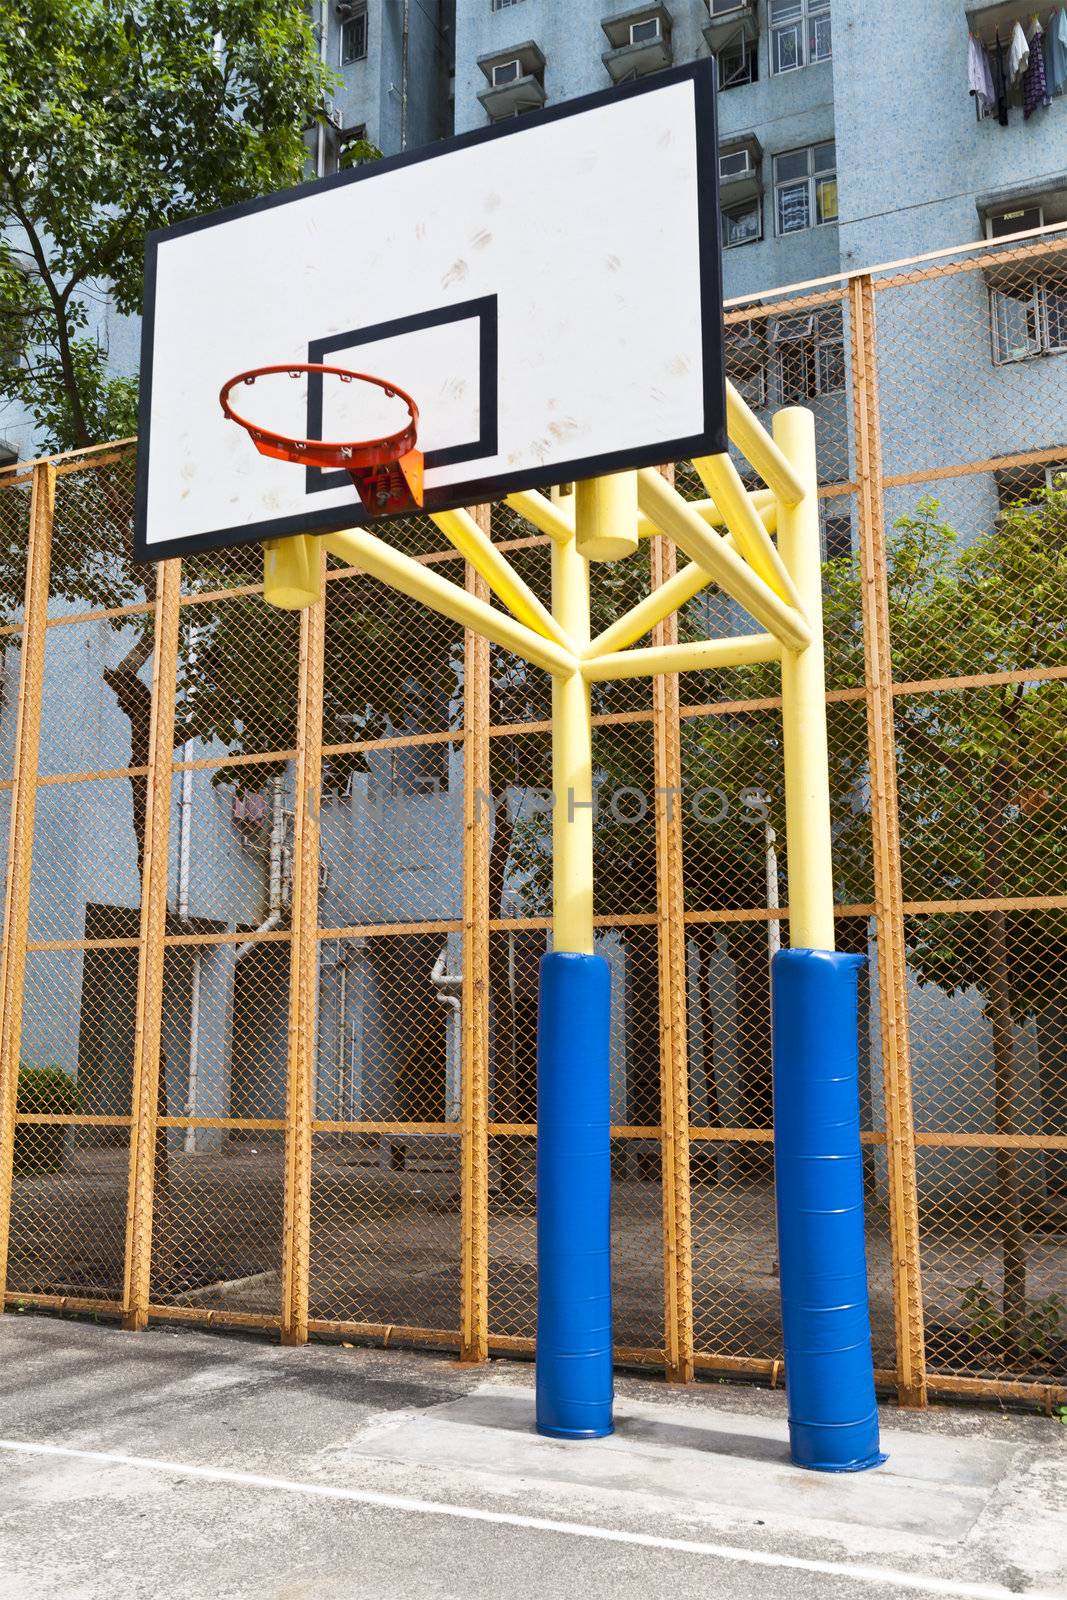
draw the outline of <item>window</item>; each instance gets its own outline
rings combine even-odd
[[[726,325],[726,375],[749,406],[756,410],[764,409],[767,404],[767,371],[766,320],[760,319]]]
[[[724,210],[722,216],[724,248],[731,248],[759,241],[762,237],[762,208],[760,198],[757,196],[742,204]]]
[[[343,22],[341,30],[340,45],[340,55],[341,65],[347,65],[366,58],[368,42],[368,16],[365,8]]]
[[[1027,502],[1034,501],[1033,510],[1039,513],[1042,509],[1040,499],[1043,490],[1061,491],[1067,490],[1067,462],[1033,464],[997,471],[994,475],[996,484],[999,513],[1026,507]]]
[[[661,38],[661,31],[660,20],[657,16],[643,20],[634,22],[629,25],[629,44],[655,43]]]
[[[491,0],[491,10],[495,12],[505,9],[520,2],[520,0]]]
[[[774,159],[776,226],[778,234],[783,235],[836,221],[838,216],[838,197],[835,142],[831,140],[807,148],[778,155]]]
[[[522,76],[522,65],[519,59],[515,59],[495,64],[492,68],[492,87],[498,87],[515,82]]]
[[[772,73],[780,74],[830,59],[832,54],[831,37],[830,0],[770,0],[770,50]]]
[[[771,331],[778,404],[799,404],[845,388],[845,365],[841,308],[828,307],[815,314],[787,316],[777,319]]]
[[[824,560],[829,561],[850,559],[852,555],[852,521],[849,515],[826,516],[824,527]]]
[[[1067,353],[1067,284],[1034,278],[1007,289],[990,290],[993,360],[996,365],[1010,364],[1042,356]]]
[[[747,39],[739,34],[717,53],[718,73],[718,86],[721,91],[758,82],[758,50],[756,41]]]

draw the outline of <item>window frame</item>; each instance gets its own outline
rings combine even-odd
[[[768,0],[768,34],[770,71],[772,76],[783,75],[832,60],[832,45],[831,0]],[[779,40],[791,33],[796,39],[796,58],[791,64],[783,66],[780,61]],[[828,47],[823,54],[816,51],[820,29],[825,25],[828,37]],[[776,21],[774,14],[776,4],[789,9],[791,15]]]
[[[731,81],[727,81],[724,64],[728,57],[728,47],[716,52],[717,72],[717,87],[720,93],[727,92],[731,89],[750,85],[759,82],[759,47],[757,39],[749,39],[742,33],[737,36],[737,46],[740,63],[738,74],[733,76]]]
[[[722,239],[723,249],[737,249],[762,241],[764,237],[764,229],[762,196],[758,194],[750,199],[722,207]],[[755,235],[749,238],[727,241],[727,219],[743,212],[750,213],[754,211],[757,215],[758,225]]]
[[[1067,286],[1062,288],[1041,275],[1036,275],[1025,283],[1030,291],[1028,304],[1020,295],[992,286],[989,290],[991,348],[992,362],[995,367],[1017,366],[1030,361],[1067,354]],[[1028,348],[1022,354],[1014,354],[1003,334],[998,309],[1001,305],[1013,305],[1022,309],[1028,320],[1032,314],[1035,333],[1027,336]],[[1049,302],[1050,291],[1064,302],[1064,309],[1056,314],[1063,331],[1060,342],[1054,343]]]
[[[844,351],[844,328],[841,307],[823,307],[809,316],[802,315],[776,319],[769,332],[773,363],[775,399],[778,405],[802,404],[844,391],[847,381]],[[800,383],[786,381],[786,361],[803,362],[803,375]],[[788,328],[803,322],[807,324],[803,331],[782,333],[783,325]]]
[[[836,138],[793,149],[779,152],[772,156],[775,229],[775,237],[783,237],[820,227],[834,225],[838,223]],[[806,185],[806,213],[808,220],[798,227],[782,228],[782,194],[786,189],[797,190]],[[779,178],[779,164],[787,157],[802,154],[807,156],[807,175],[784,179]],[[832,180],[835,196],[834,215],[819,220],[819,184]],[[816,151],[828,145],[834,146],[834,163],[832,168],[816,168]]]
[[[343,20],[341,24],[339,40],[339,64],[342,68],[366,60],[369,52],[369,20],[368,9],[365,4],[361,9]],[[346,54],[346,39],[350,31],[357,24],[362,25],[362,51],[357,54]]]

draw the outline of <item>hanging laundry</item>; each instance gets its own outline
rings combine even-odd
[[[1012,32],[1009,51],[1008,73],[1010,85],[1014,87],[1021,79],[1029,67],[1030,48],[1020,22],[1015,22]]]
[[[1001,40],[998,27],[996,33],[995,44],[989,58],[994,88],[998,121],[1001,126],[1008,126],[1009,121],[1008,110],[1008,68],[1004,45]]]
[[[1067,87],[1067,10],[1061,7],[1053,12],[1049,18],[1044,33],[1044,49],[1047,87],[1050,94],[1061,94]]]
[[[1028,120],[1038,107],[1051,105],[1051,99],[1047,90],[1042,30],[1038,19],[1033,17],[1028,39],[1029,55],[1028,65],[1022,81],[1022,86],[1024,117]]]
[[[971,33],[966,48],[966,75],[968,75],[969,91],[974,97],[974,107],[980,122],[997,108],[997,91],[993,90],[993,76],[989,69],[989,59],[982,48],[982,43]]]
[[[996,95],[987,55],[980,41],[972,33],[969,37],[968,62],[969,92],[975,97],[977,113],[979,120],[985,115],[992,114],[996,107]]]

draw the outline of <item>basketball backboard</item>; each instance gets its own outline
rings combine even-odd
[[[371,373],[394,382],[417,400],[427,510],[442,510],[512,492],[726,449],[714,63],[710,59],[177,225],[152,235],[147,246],[136,538],[138,558],[156,559],[295,534],[336,530],[366,521],[348,474],[265,459],[221,412],[218,391],[234,374],[273,363],[327,363]],[[403,408],[366,385],[333,386],[307,376],[245,391],[242,410],[267,427],[309,438],[364,438],[400,425]]]

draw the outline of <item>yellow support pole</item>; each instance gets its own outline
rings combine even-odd
[[[553,817],[553,945],[554,951],[592,955],[594,951],[593,914],[593,847],[592,740],[590,691],[577,661],[573,671],[553,678],[552,693],[553,724],[552,741],[553,790],[555,798]],[[590,640],[589,570],[587,561],[579,552],[576,536],[552,545],[552,585],[553,613],[580,650]]]
[[[493,592],[520,622],[566,649],[573,649],[566,634],[548,609],[513,568],[499,549],[493,545],[489,536],[466,510],[452,510],[431,514],[431,520],[475,569]]]
[[[772,490],[760,489],[751,492],[745,491],[747,499],[760,518],[769,533],[775,532],[777,523],[777,500]],[[686,502],[709,524],[717,527],[724,525],[727,519],[713,497]],[[660,528],[648,517],[639,513],[638,530],[640,538],[650,538],[660,533]]]
[[[807,409],[795,407],[779,411],[774,418],[774,439],[789,461],[805,493],[793,506],[779,503],[779,548],[797,589],[812,631],[811,642],[804,648],[782,653],[782,708],[789,885],[790,941],[792,948],[834,951],[835,943],[821,579],[820,543],[814,415]]]
[[[811,641],[811,630],[805,617],[778,597],[768,586],[714,530],[709,527],[656,471],[644,469],[638,473],[640,506],[676,544],[757,621],[792,649],[804,649]],[[781,509],[779,515],[779,538],[781,534]]]
[[[694,466],[733,533],[739,553],[778,596],[798,609],[802,609],[795,588],[778,551],[772,542],[762,519],[752,502],[729,454],[722,454],[695,461]]]
[[[639,545],[637,479],[635,471],[629,471],[578,482],[576,486],[576,538],[579,551],[588,561],[613,562],[634,554]]]
[[[272,605],[280,609],[299,610],[316,603],[322,598],[322,553],[319,539],[312,535],[301,535],[265,542],[263,546],[264,570],[264,598]]]
[[[399,552],[362,528],[320,536],[328,552],[425,605],[428,609],[451,618],[554,675],[573,675],[577,665],[574,654],[477,598],[424,565]],[[265,589],[265,598],[270,602],[272,594]]]
[[[647,633],[656,625],[668,618],[711,583],[710,575],[695,563],[690,563],[618,619],[594,639],[583,654],[589,660],[624,650]]]
[[[585,659],[581,665],[586,682],[602,681],[696,670],[715,670],[780,660],[783,654],[782,645],[772,634],[759,634],[744,637],[705,640],[626,651]]]
[[[555,542],[565,544],[574,536],[574,516],[569,497],[565,501],[553,501],[535,489],[512,493],[505,497],[505,503],[542,532],[550,536]]]
[[[804,484],[794,465],[766,430],[732,382],[727,379],[726,390],[728,432],[731,441],[774,492],[780,504],[794,506],[803,498]]]

